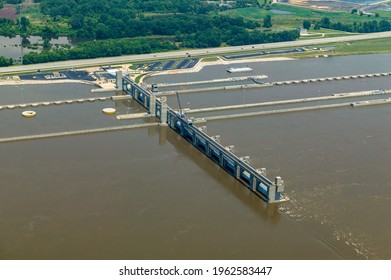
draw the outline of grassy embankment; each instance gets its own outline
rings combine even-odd
[[[355,41],[347,42],[343,42],[324,44],[310,45],[306,46],[309,50],[305,52],[301,53],[295,53],[283,55],[275,55],[277,56],[281,56],[294,58],[298,59],[302,58],[306,58],[325,55],[331,56],[344,55],[369,54],[384,53],[391,53],[391,38],[385,38],[383,39],[376,39]],[[322,51],[322,47],[335,47],[332,51],[326,52]],[[321,48],[318,50],[312,50],[313,47]]]
[[[364,54],[383,53],[387,53],[391,52],[391,38],[386,38],[382,39],[376,39],[359,41],[345,42],[336,43],[332,44],[327,44],[336,46],[335,50],[329,54],[333,55],[337,55],[358,54]]]
[[[332,56],[343,55],[366,54],[387,53],[391,53],[391,38],[386,38],[382,39],[377,39],[363,40],[347,42],[343,42],[322,44],[308,45],[303,44],[303,47],[307,47],[308,51],[299,53],[281,54],[275,55],[271,55],[259,57],[250,57],[245,59],[253,59],[265,57],[288,57],[297,59],[304,58],[308,58],[312,57],[325,55]],[[325,47],[333,47],[335,48],[331,51],[326,52],[321,49]],[[269,50],[273,50],[290,49],[288,48],[278,48],[274,49],[266,49]],[[319,50],[312,50],[315,46]],[[237,54],[241,54],[244,52],[238,52]],[[231,55],[235,53],[230,53]]]
[[[139,83],[142,78],[143,77],[147,75],[149,73],[144,73],[140,75],[138,75],[135,79],[135,83]]]

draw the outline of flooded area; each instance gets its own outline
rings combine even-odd
[[[0,56],[3,56],[7,58],[20,59],[24,55],[30,52],[42,52],[42,47],[43,41],[42,37],[36,36],[30,36],[25,39],[25,43],[29,43],[32,47],[29,48],[24,46],[23,48],[21,45],[22,40],[20,34],[14,37],[10,37],[0,36]],[[58,46],[69,45],[73,45],[72,41],[66,37],[61,37],[49,40],[52,47]]]
[[[285,182],[285,194],[291,199],[284,203],[267,205],[169,128],[155,127],[36,140],[1,143],[0,226],[0,259],[387,259],[391,258],[391,220],[387,218],[391,208],[391,176],[387,170],[391,163],[390,127],[391,105],[348,107],[213,121],[207,121],[208,135],[220,135],[222,145],[234,145],[239,156],[250,156],[252,167],[267,167],[267,177],[282,176]],[[38,112],[35,119],[23,119],[20,115],[22,109],[0,110],[1,123],[0,138],[89,128],[115,126],[153,120],[119,120],[101,113],[103,107],[116,107],[119,114],[144,111],[133,101],[97,101],[84,104],[72,104],[33,108]],[[390,88],[390,76],[384,77],[277,86],[247,90],[215,91],[179,95],[183,107],[198,108],[330,95],[334,93]],[[276,81],[355,74],[390,72],[391,55],[385,54],[260,63],[245,63],[255,70],[250,75],[268,75],[268,81]],[[69,85],[0,86],[0,105],[22,103],[21,98],[30,102],[110,95],[89,93],[91,86],[75,84]],[[147,83],[182,82],[233,77],[226,72],[227,65],[205,67],[200,73],[155,76],[145,79]],[[174,108],[178,108],[176,96],[169,96],[168,103]]]

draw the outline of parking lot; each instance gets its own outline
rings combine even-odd
[[[95,81],[95,79],[89,75],[90,74],[86,71],[67,70],[63,71],[53,72],[49,72],[43,73],[39,72],[32,74],[30,74],[20,75],[20,79],[23,80],[48,80],[67,79],[78,80],[91,81]]]
[[[193,68],[199,61],[201,59],[197,58],[187,58],[189,59],[162,61],[164,62],[159,61],[146,63],[141,63],[137,65],[137,68],[140,69],[151,72],[152,71],[164,71],[169,70],[188,69]]]

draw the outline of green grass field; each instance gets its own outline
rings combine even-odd
[[[376,18],[373,16],[360,16],[356,14],[352,14],[345,12],[332,12],[315,10],[282,4],[272,4],[272,9],[289,12],[292,14],[277,14],[265,9],[261,9],[257,7],[228,10],[221,13],[234,16],[240,16],[249,19],[262,21],[266,15],[272,15],[273,28],[282,30],[296,28],[302,26],[303,21],[307,19],[313,22],[318,22],[321,18],[328,17],[333,22],[351,23],[367,21],[376,19],[380,20],[383,18],[391,19],[391,11],[377,11],[380,17]]]
[[[28,7],[27,10],[22,13],[22,17],[23,16],[27,17],[30,21],[30,22],[34,24],[44,22],[47,20],[51,19],[50,18],[49,16],[46,16],[40,12],[40,7],[38,6],[31,6],[33,7]]]
[[[310,45],[306,46],[308,50],[307,52],[290,54],[288,55],[283,55],[284,57],[301,58],[305,58],[326,55],[331,56],[342,55],[363,54],[386,53],[391,53],[391,38],[386,38],[384,39],[375,39],[358,41],[346,42],[342,42],[327,44]],[[325,52],[321,50],[311,50],[315,46],[319,48],[326,47],[334,46],[336,48],[329,52]]]
[[[359,41],[355,41],[347,43],[340,43],[338,44],[336,50],[335,48],[335,53],[340,54],[348,54],[355,53],[353,54],[374,53],[380,53],[391,52],[391,38],[387,38],[383,39],[378,39]]]
[[[303,35],[298,39],[301,40],[314,39],[325,38],[329,38],[343,36],[348,36],[356,34],[342,31],[321,28],[320,30],[310,30],[308,33],[308,35]]]
[[[200,61],[205,62],[211,62],[218,61],[221,59],[218,57],[213,56],[211,57],[206,57],[202,58],[202,60]]]

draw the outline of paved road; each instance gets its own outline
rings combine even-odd
[[[33,71],[39,69],[43,70],[48,69],[64,69],[84,67],[94,65],[106,65],[123,63],[128,62],[138,62],[157,59],[182,58],[186,57],[190,54],[192,56],[211,54],[224,54],[233,52],[255,50],[261,50],[273,48],[296,47],[308,45],[312,45],[328,43],[353,41],[391,37],[391,31],[387,32],[384,32],[354,35],[329,38],[311,39],[305,40],[284,42],[264,44],[249,45],[228,47],[203,49],[199,49],[183,51],[178,51],[159,53],[113,57],[98,58],[94,59],[77,60],[28,65],[23,65],[8,67],[0,67],[0,74],[25,71]]]

